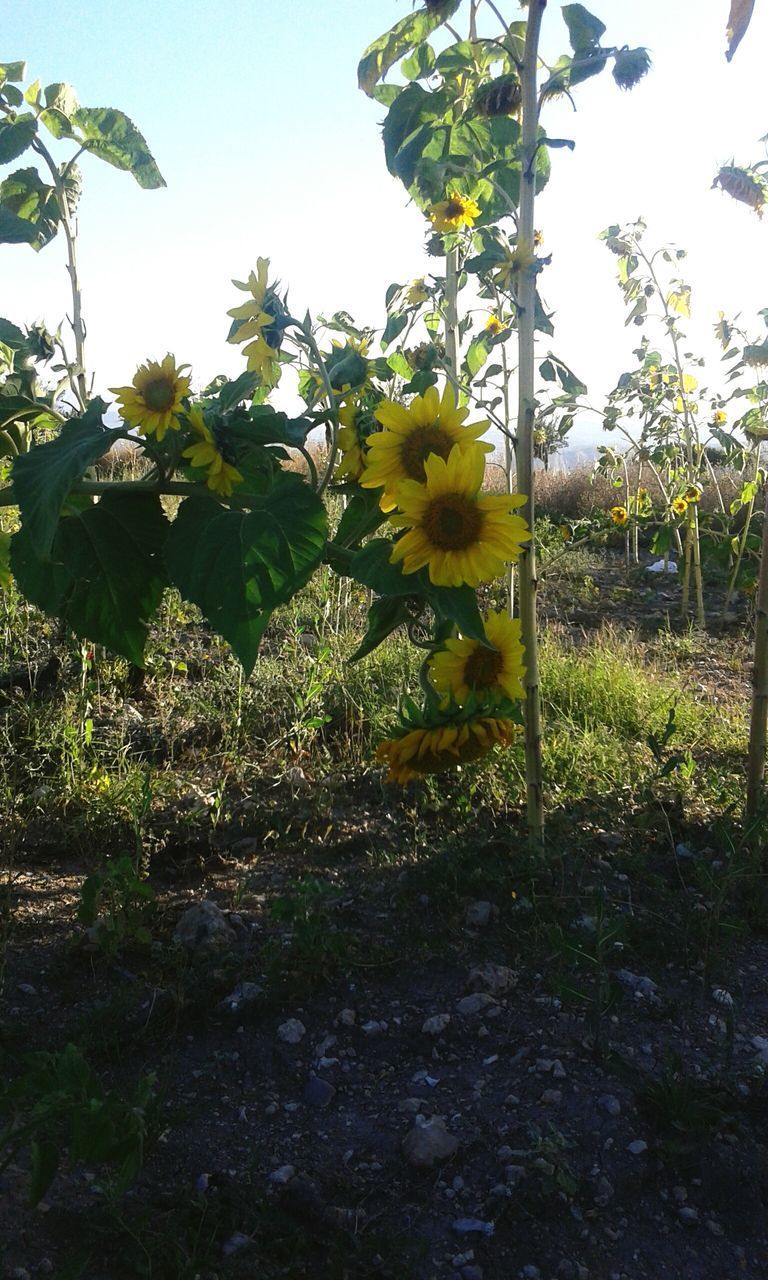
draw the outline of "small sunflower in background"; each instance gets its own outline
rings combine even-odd
[[[472,227],[480,214],[480,209],[474,200],[455,191],[448,195],[447,199],[431,206],[427,213],[435,231],[441,233],[449,233],[458,231],[463,227]]]
[[[470,410],[457,407],[452,386],[446,385],[441,398],[435,387],[430,387],[422,396],[418,396],[406,407],[393,401],[385,400],[374,410],[374,417],[385,429],[369,437],[364,469],[360,483],[363,488],[384,488],[380,503],[383,512],[395,509],[397,485],[408,479],[424,483],[426,461],[432,454],[445,459],[456,445],[462,452],[480,449],[483,454],[492,451],[493,445],[475,443],[488,427],[487,419],[472,424],[464,422]]]
[[[627,508],[622,505],[616,505],[610,509],[610,516],[613,524],[620,527],[625,525],[630,517]]]
[[[207,470],[206,486],[213,492],[222,497],[229,497],[244,477],[235,466],[226,461],[216,441],[213,433],[205,421],[201,406],[193,406],[187,415],[187,423],[196,439],[194,443],[183,450],[182,456],[188,459],[190,466]]]
[[[502,696],[514,701],[524,696],[523,679],[525,672],[520,619],[511,619],[506,612],[491,611],[484,620],[485,636],[492,647],[488,647],[477,640],[463,637],[447,639],[443,647],[430,658],[428,666],[431,681],[437,692],[451,696],[459,706],[464,705],[473,692],[481,695]]]
[[[394,545],[390,558],[393,563],[402,562],[402,573],[414,573],[427,566],[431,583],[438,586],[478,585],[500,576],[506,563],[517,560],[531,533],[525,521],[511,510],[525,504],[525,496],[516,494],[484,494],[480,493],[485,471],[485,457],[479,445],[469,452],[454,445],[446,461],[434,453],[425,460],[425,484],[410,480],[402,481],[397,490],[398,513],[390,518],[391,525],[408,530]]]
[[[702,489],[697,484],[692,484],[688,486],[683,495],[683,496],[687,504],[697,503],[700,499],[702,494]]]
[[[407,305],[412,306],[420,305],[428,300],[430,295],[426,285],[424,277],[413,280],[407,291],[405,299]]]
[[[502,332],[505,326],[501,319],[497,316],[493,314],[488,317],[484,327],[485,332],[493,336],[495,336]]]
[[[120,416],[144,436],[156,435],[158,442],[162,442],[169,428],[177,430],[179,426],[178,417],[183,408],[182,401],[189,393],[191,379],[182,373],[189,365],[176,365],[174,356],[168,353],[161,363],[149,361],[139,367],[130,386],[110,389],[118,398]]]
[[[676,515],[681,516],[685,514],[688,508],[688,502],[685,497],[680,496],[672,500],[671,509]]]

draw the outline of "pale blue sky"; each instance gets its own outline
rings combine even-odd
[[[385,168],[378,126],[384,112],[356,88],[356,64],[365,44],[411,9],[410,0],[140,0],[124,5],[102,0],[37,0],[4,12],[0,59],[27,58],[31,78],[71,81],[84,104],[123,108],[145,133],[168,184],[167,191],[142,192],[131,177],[87,157],[80,227],[88,361],[99,391],[130,379],[138,362],[170,351],[193,365],[196,382],[243,367],[237,349],[226,344],[227,308],[238,301],[229,279],[246,275],[258,255],[271,257],[274,273],[290,286],[292,307],[328,313],[343,306],[363,322],[382,325],[384,289],[425,271],[423,218]],[[554,348],[587,382],[597,402],[627,364],[640,331],[626,331],[612,257],[595,236],[606,224],[645,215],[653,241],[672,240],[690,250],[687,271],[693,287],[693,339],[707,343],[718,309],[748,314],[768,304],[768,225],[709,186],[720,163],[761,158],[760,136],[768,130],[763,62],[768,42],[768,10],[762,5],[731,65],[723,58],[728,0],[595,0],[594,9],[608,25],[607,42],[648,45],[655,67],[633,94],[620,93],[607,73],[576,90],[577,114],[565,103],[550,108],[545,121],[551,134],[576,138],[576,152],[553,152],[553,179],[540,201],[536,218],[554,262],[542,279],[542,293],[557,312]],[[38,256],[26,247],[0,246],[0,313],[14,320],[58,322],[68,306],[62,244],[55,242]],[[550,3],[545,16],[545,54],[553,58],[568,47],[558,5]],[[517,5],[500,3],[516,17]]]

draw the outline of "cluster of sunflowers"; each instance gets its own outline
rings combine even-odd
[[[348,399],[341,409],[339,440],[342,455],[336,478],[353,480],[363,489],[381,489],[379,504],[392,529],[403,531],[392,543],[391,560],[406,575],[426,569],[434,587],[477,587],[500,576],[506,563],[517,559],[530,533],[524,520],[513,512],[526,501],[519,495],[482,493],[486,455],[493,447],[480,439],[487,429],[487,421],[467,423],[468,409],[458,407],[450,385],[441,394],[432,386],[406,406],[390,400]],[[420,712],[413,703],[405,703],[399,733],[379,746],[377,758],[388,763],[390,780],[402,782],[482,757],[498,743],[510,743],[518,725],[510,717],[514,703],[523,696],[524,657],[519,622],[500,612],[489,612],[484,622],[485,642],[462,636],[445,638],[426,661],[428,691],[426,711]]]
[[[702,490],[697,484],[690,484],[682,493],[677,495],[670,501],[669,508],[672,514],[678,517],[685,516],[689,507],[700,500]],[[636,498],[636,515],[645,516],[653,514],[653,508],[651,499],[647,489],[639,488]],[[625,526],[630,518],[630,512],[625,505],[616,505],[611,507],[609,513],[612,523],[619,527]]]

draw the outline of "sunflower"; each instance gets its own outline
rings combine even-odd
[[[365,434],[371,428],[370,413],[362,413],[360,407],[353,399],[338,408],[339,429],[337,441],[341,456],[334,477],[336,481],[348,480],[359,482],[365,468],[364,447]]]
[[[379,507],[384,511],[392,511],[396,505],[396,490],[399,482],[409,479],[423,484],[425,477],[425,461],[431,454],[446,459],[455,445],[463,452],[479,449],[481,454],[492,450],[492,445],[485,443],[477,445],[476,440],[488,429],[487,419],[470,425],[463,423],[470,410],[457,408],[453,388],[447,384],[440,398],[435,387],[429,387],[423,395],[415,398],[408,408],[387,399],[375,409],[374,416],[384,428],[370,439],[365,468],[360,482],[363,488],[384,488]]]
[[[120,416],[143,435],[156,435],[158,442],[162,441],[168,429],[178,429],[178,415],[182,410],[182,399],[188,395],[191,379],[181,374],[189,365],[176,366],[174,357],[168,353],[161,363],[150,361],[140,366],[135,375],[131,387],[109,388],[119,399]]]
[[[430,220],[436,232],[443,233],[457,232],[463,226],[472,227],[475,221],[480,214],[480,208],[471,198],[464,196],[457,192],[451,192],[447,199],[432,205],[427,212]]]
[[[626,524],[629,517],[627,508],[621,505],[617,505],[610,509],[610,514],[612,522],[617,526],[622,526]]]
[[[689,504],[698,502],[701,496],[702,489],[697,485],[691,483],[686,490],[683,496],[686,502]]]
[[[217,445],[213,434],[205,421],[201,406],[193,406],[187,415],[187,423],[197,441],[182,451],[182,456],[189,459],[191,467],[207,469],[206,486],[213,492],[223,497],[229,497],[238,483],[242,482],[242,474],[232,465],[226,461]]]
[[[512,508],[524,505],[525,496],[505,494],[483,495],[480,491],[484,476],[485,458],[480,445],[467,452],[455,444],[446,460],[434,453],[424,462],[425,484],[409,479],[402,481],[397,490],[399,513],[390,518],[391,525],[409,530],[394,544],[390,559],[393,563],[402,561],[402,571],[407,574],[428,566],[430,582],[437,586],[475,586],[500,576],[506,562],[516,560],[531,535],[524,519],[510,513]]]
[[[671,507],[672,511],[677,515],[681,516],[685,514],[689,505],[687,499],[684,497],[678,497],[672,500]]]
[[[407,305],[412,306],[418,305],[428,300],[430,295],[426,287],[424,278],[418,278],[412,282],[406,293],[406,301]]]
[[[525,673],[523,645],[520,638],[521,626],[519,619],[511,619],[507,613],[491,611],[484,621],[485,636],[494,648],[488,648],[479,641],[463,637],[446,640],[443,648],[434,654],[429,662],[429,671],[432,684],[439,693],[451,695],[458,705],[464,705],[473,690],[478,694],[501,695],[514,701],[525,696],[522,681]]]
[[[488,754],[497,745],[510,745],[517,730],[513,721],[488,716],[476,716],[466,719],[463,723],[447,724],[441,727],[412,729],[402,736],[383,741],[377,748],[376,759],[390,766],[386,781],[404,784],[411,780],[477,760]]]
[[[725,424],[727,420],[727,414],[721,409],[715,411],[712,421],[716,425],[721,426]]]
[[[532,267],[536,261],[533,243],[520,241],[515,247],[505,250],[505,255],[502,261],[495,267],[493,281],[496,286],[510,293],[515,293],[520,274]]]
[[[485,332],[493,336],[495,336],[501,332],[505,326],[499,317],[493,314],[488,317],[484,327]]]
[[[270,387],[275,385],[279,376],[278,352],[281,338],[281,329],[275,324],[284,309],[276,292],[268,283],[269,259],[258,257],[257,262],[257,272],[251,272],[246,282],[232,280],[235,287],[252,295],[248,301],[227,311],[234,321],[228,338],[229,342],[237,344],[245,342],[249,344],[242,350],[248,361],[247,370],[258,373],[264,385]]]

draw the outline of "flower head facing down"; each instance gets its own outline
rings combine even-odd
[[[688,508],[689,503],[685,497],[676,497],[671,504],[672,511],[677,515],[681,516],[685,514]]]
[[[206,484],[211,491],[222,497],[230,497],[237,484],[242,482],[243,477],[236,467],[226,461],[217,443],[213,433],[206,423],[202,408],[196,405],[191,408],[186,416],[187,424],[195,438],[195,442],[183,450],[182,456],[188,459],[190,466],[207,470]]]
[[[424,278],[422,277],[413,281],[406,293],[406,303],[410,306],[415,306],[425,302],[429,299],[429,291],[427,290]]]
[[[622,526],[627,523],[629,516],[627,508],[621,505],[616,505],[610,509],[610,514],[613,524],[617,526]]]
[[[393,401],[385,400],[374,410],[374,416],[384,429],[369,438],[364,470],[360,482],[363,488],[383,488],[380,506],[383,511],[392,511],[396,505],[397,486],[406,479],[424,483],[426,461],[433,454],[445,460],[456,445],[462,452],[478,449],[483,453],[492,451],[492,444],[475,444],[488,427],[487,419],[471,424],[465,422],[469,409],[457,407],[452,387],[447,384],[441,397],[435,387],[429,387],[422,396],[418,396],[406,407]]]
[[[414,727],[400,736],[380,742],[376,752],[376,759],[390,766],[386,781],[404,784],[409,781],[446,770],[481,759],[497,745],[508,746],[513,740],[518,728],[513,721],[486,715],[473,715],[459,722],[432,727]]]
[[[182,400],[188,395],[191,379],[181,373],[190,365],[176,365],[174,357],[168,353],[161,363],[148,361],[137,370],[131,386],[110,389],[118,398],[120,416],[143,435],[155,435],[158,442],[162,442],[169,428],[178,429],[178,415],[183,410]]]
[[[457,232],[463,227],[472,227],[480,214],[480,208],[472,199],[456,191],[448,195],[447,199],[432,205],[428,212],[428,216],[436,232],[443,233]]]
[[[459,706],[464,705],[472,693],[494,697],[504,697],[514,701],[524,696],[523,679],[525,672],[520,619],[511,619],[506,612],[493,611],[488,614],[484,622],[484,630],[491,649],[477,640],[462,637],[446,640],[442,649],[437,651],[429,661],[429,673],[432,684],[439,693],[450,695]]]
[[[434,453],[424,462],[425,484],[405,479],[397,488],[398,514],[390,518],[391,524],[408,531],[395,542],[390,558],[393,563],[402,562],[402,571],[408,575],[428,566],[430,582],[438,586],[476,586],[500,576],[506,562],[518,560],[523,544],[529,540],[530,532],[525,521],[511,511],[525,503],[525,496],[513,494],[482,494],[480,490],[484,479],[485,457],[479,445],[465,451],[455,444],[446,460]]]

